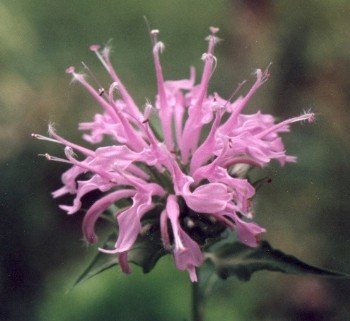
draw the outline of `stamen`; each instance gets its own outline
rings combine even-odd
[[[97,85],[99,87],[98,92],[99,92],[99,96],[102,96],[105,92],[104,88],[103,87],[94,74],[88,66],[82,61],[83,62],[81,62],[83,66],[87,71],[89,75],[90,75],[93,80]]]
[[[87,148],[80,146],[69,141],[63,138],[57,134],[53,126],[53,124],[49,124],[48,129],[49,135],[55,138],[55,140],[51,140],[50,138],[50,141],[64,145],[65,145],[82,153],[83,154],[90,156],[94,156],[95,154],[95,152]]]
[[[39,134],[33,133],[31,135],[32,137],[40,140],[44,140],[56,143],[60,143],[56,140]]]
[[[108,65],[103,57],[100,52],[100,46],[98,45],[91,45],[90,48],[90,50],[94,52],[100,61],[106,69],[108,72],[110,69]]]
[[[71,164],[71,162],[65,159],[50,155],[51,154],[46,153],[44,154],[38,154],[39,157],[44,157],[48,160],[51,161],[55,161],[65,163]]]
[[[226,107],[228,103],[232,103],[232,100],[236,95],[242,88],[247,81],[245,80],[240,83],[239,83],[237,87],[230,96],[227,100],[224,106],[224,108]]]
[[[273,132],[275,132],[284,126],[288,125],[295,122],[307,120],[310,123],[314,121],[315,119],[315,114],[313,113],[309,113],[288,119],[273,126],[267,129],[256,135],[256,137],[261,139],[265,137],[267,135]]]
[[[78,166],[98,175],[112,183],[113,183],[117,182],[115,177],[110,173],[106,171],[100,170],[95,167],[88,165],[90,164],[84,163],[79,161],[75,158],[76,156],[72,148],[70,147],[65,147],[64,151],[67,158],[72,164]]]

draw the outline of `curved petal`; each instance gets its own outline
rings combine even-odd
[[[130,190],[119,190],[115,192],[109,194],[101,198],[92,205],[87,212],[84,218],[82,226],[84,236],[89,243],[97,243],[97,237],[94,232],[95,224],[100,215],[114,203],[121,199],[130,197],[134,195],[137,191],[129,189]]]
[[[199,266],[203,263],[204,259],[203,255],[198,244],[189,237],[186,233],[181,227],[179,220],[180,212],[178,204],[175,195],[170,195],[167,200],[166,212],[171,222],[174,238],[175,247],[173,252],[175,260],[176,267],[181,270],[188,270],[192,282],[197,281],[195,267]]]
[[[119,227],[119,233],[117,241],[115,247],[118,253],[128,251],[133,245],[137,237],[141,230],[141,219],[143,215],[153,207],[152,201],[151,194],[137,193],[133,198],[133,204],[130,208],[119,214],[117,218]]]
[[[204,185],[200,186],[191,193],[190,191],[185,192],[183,195],[187,205],[193,210],[200,213],[208,213],[219,212],[225,209],[228,203],[232,198],[231,194],[228,191],[226,185],[219,183],[211,183]]]

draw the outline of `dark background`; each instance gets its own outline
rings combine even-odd
[[[218,66],[210,87],[226,98],[240,80],[253,78],[252,74],[257,67],[263,68],[272,60],[271,79],[254,98],[247,112],[259,110],[272,113],[279,119],[291,117],[311,108],[318,116],[314,124],[295,124],[284,140],[290,154],[298,156],[299,161],[282,169],[275,164],[264,171],[273,181],[259,192],[256,201],[257,221],[269,231],[264,237],[274,246],[295,255],[309,263],[350,273],[350,221],[349,217],[350,201],[350,116],[349,111],[350,59],[350,2],[345,0],[275,1],[263,0],[237,1],[143,1],[1,0],[0,5],[0,306],[0,320],[48,320],[52,321],[99,320],[113,321],[120,320],[184,320],[189,318],[190,285],[186,274],[176,270],[170,257],[164,258],[150,274],[144,276],[136,266],[132,275],[127,277],[115,268],[67,292],[96,250],[84,247],[80,225],[83,214],[68,216],[56,206],[70,199],[53,200],[49,194],[60,186],[60,175],[66,167],[37,157],[38,153],[48,152],[61,156],[60,146],[31,140],[31,132],[45,133],[49,121],[55,122],[60,133],[69,139],[82,142],[76,123],[89,120],[98,108],[79,86],[69,84],[71,79],[64,73],[66,67],[85,61],[102,81],[108,80],[101,66],[88,49],[90,44],[105,42],[112,38],[113,52],[112,59],[120,75],[139,104],[155,96],[155,84],[150,43],[143,17],[147,16],[153,27],[161,29],[161,39],[167,47],[161,59],[167,79],[187,77],[190,65],[194,65],[200,74],[202,65],[200,58],[206,47],[204,40],[211,25],[221,28],[219,37],[223,39],[216,52]],[[215,293],[208,303],[206,320],[267,320],[350,320],[350,281],[290,276],[275,273],[259,272],[248,284],[234,280],[227,282],[226,287]]]

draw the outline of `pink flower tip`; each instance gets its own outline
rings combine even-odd
[[[94,44],[90,46],[89,49],[94,52],[98,51],[100,49],[100,45],[96,44]]]
[[[315,121],[315,114],[313,113],[308,113],[308,118],[307,119],[309,123],[311,123]]]
[[[212,25],[209,29],[212,34],[217,34],[215,33],[219,32],[220,29],[218,27],[214,27]]]
[[[73,74],[75,71],[75,70],[74,66],[71,66],[69,67],[64,71],[69,74]]]

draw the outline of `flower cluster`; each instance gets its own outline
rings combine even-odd
[[[207,233],[212,225],[235,230],[240,241],[251,247],[257,246],[260,234],[266,231],[252,221],[253,215],[250,201],[256,192],[251,183],[241,175],[242,166],[262,168],[275,159],[282,165],[288,162],[295,162],[296,158],[287,155],[279,134],[288,131],[291,123],[304,120],[313,121],[314,113],[307,113],[276,124],[273,116],[259,112],[249,115],[242,113],[252,96],[269,77],[269,71],[257,69],[255,82],[248,92],[234,100],[233,95],[227,100],[216,94],[208,94],[208,85],[216,65],[214,48],[218,41],[216,28],[210,27],[207,52],[202,55],[204,66],[199,84],[195,84],[195,72],[192,67],[189,79],[165,81],[163,75],[159,57],[165,45],[157,39],[159,30],[152,30],[153,54],[158,90],[154,105],[146,101],[142,113],[117,74],[110,61],[110,49],[93,45],[89,48],[95,53],[113,80],[108,90],[104,90],[92,74],[98,86],[97,90],[88,82],[86,76],[69,67],[66,71],[85,88],[102,108],[103,112],[95,115],[93,121],[79,124],[79,129],[87,132],[82,137],[92,145],[101,143],[106,137],[114,144],[96,148],[82,147],[63,138],[56,133],[53,127],[49,126],[50,137],[34,134],[36,138],[52,141],[64,145],[65,159],[45,154],[48,159],[67,163],[72,166],[62,175],[63,187],[52,193],[55,198],[67,194],[75,194],[73,204],[59,206],[69,214],[77,213],[82,205],[81,197],[94,190],[102,192],[102,196],[86,212],[82,226],[84,236],[89,243],[96,243],[95,224],[103,212],[124,198],[130,201],[129,206],[114,213],[119,231],[114,248],[99,251],[118,255],[121,268],[124,272],[129,273],[128,255],[143,227],[143,217],[157,206],[161,205],[163,209],[159,212],[158,225],[164,247],[173,254],[176,266],[179,270],[187,270],[192,281],[197,281],[196,269],[204,260],[199,241],[194,232],[198,223],[208,224]],[[150,120],[154,113],[158,115],[163,136],[158,135],[152,126]],[[79,179],[83,173],[88,179]]]

